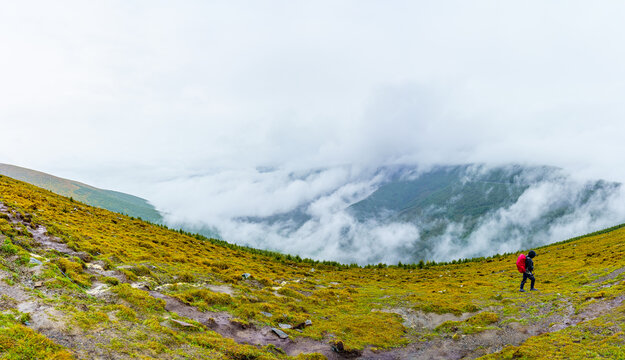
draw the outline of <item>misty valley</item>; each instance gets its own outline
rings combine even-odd
[[[432,261],[444,261],[506,253],[547,244],[580,234],[594,231],[625,221],[625,209],[621,206],[622,188],[620,183],[598,180],[580,180],[555,167],[513,165],[492,167],[476,164],[420,168],[416,166],[389,166],[373,170],[325,169],[295,173],[263,170],[255,181],[281,184],[285,188],[297,183],[315,183],[328,174],[338,171],[349,173],[304,201],[294,203],[289,211],[280,211],[264,216],[233,216],[208,223],[198,219],[191,223],[171,223],[191,231],[249,246],[269,249],[316,259],[363,264]],[[258,195],[263,198],[279,197],[280,191]]]

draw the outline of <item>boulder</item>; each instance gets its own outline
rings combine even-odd
[[[278,336],[282,339],[287,339],[289,338],[288,334],[287,334],[283,331],[279,329],[275,328],[271,328],[272,331]]]

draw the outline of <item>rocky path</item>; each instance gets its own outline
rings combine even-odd
[[[259,328],[253,325],[246,326],[232,321],[232,315],[226,312],[202,312],[193,307],[186,304],[173,297],[168,296],[156,291],[149,291],[150,295],[156,298],[163,299],[166,303],[165,309],[182,317],[194,320],[205,325],[225,337],[235,340],[236,342],[261,346],[271,344],[282,349],[289,355],[296,355],[302,353],[312,353],[317,352],[323,354],[329,359],[342,359],[340,355],[332,350],[329,344],[301,337],[294,339],[282,339],[273,332],[271,327],[267,326]]]
[[[289,355],[296,355],[302,353],[320,353],[331,360],[344,358],[340,354],[334,351],[329,343],[302,337],[296,338],[281,338],[268,325],[258,329],[255,325],[245,326],[233,320],[233,316],[225,311],[219,312],[203,312],[174,298],[155,290],[148,290],[149,295],[165,301],[165,310],[184,318],[192,319],[204,325],[223,336],[234,340],[239,343],[259,346],[263,346],[271,344],[282,349]],[[65,327],[65,323],[60,320],[63,314],[56,310],[52,306],[32,297],[25,292],[16,290],[0,281],[0,294],[9,294],[19,302],[18,310],[31,314],[31,320],[29,326],[61,344],[74,349],[76,344],[68,340],[68,335],[61,333],[60,329]],[[12,212],[0,202],[0,212],[8,215],[10,222],[23,224],[32,235],[34,240],[40,245],[43,251],[53,250],[65,255],[80,257],[86,264],[86,273],[94,275],[116,278],[122,282],[128,282],[124,274],[114,270],[104,270],[103,264],[97,261],[87,262],[91,258],[88,254],[72,250],[58,238],[47,234],[47,230],[44,226],[30,224],[27,217]],[[95,280],[90,289],[86,289],[87,294],[98,297],[106,297],[110,286]],[[137,283],[129,283],[135,287],[141,288],[145,284]],[[32,272],[40,271],[41,264],[31,269]],[[213,286],[217,290],[224,290],[223,287]],[[36,284],[30,284],[33,288]]]
[[[546,333],[558,331],[598,318],[623,305],[625,298],[625,294],[614,298],[592,302],[576,314],[573,306],[569,303],[560,311],[527,325],[523,325],[517,322],[507,324],[502,326],[498,329],[488,330],[472,335],[463,335],[455,339],[450,336],[436,339],[421,343],[414,343],[403,348],[395,349],[376,354],[376,359],[399,359],[403,360],[416,359],[472,359],[502,350],[506,346],[510,345],[517,346],[521,344],[531,337]],[[552,309],[548,307],[542,311],[547,313]]]
[[[48,300],[55,296],[53,292],[48,292],[39,281],[33,281],[32,277],[41,274],[46,260],[43,256],[31,253],[31,263],[35,266],[29,267],[15,265],[16,256],[5,258],[10,266],[12,272],[0,271],[0,296],[11,304],[0,304],[0,310],[15,308],[20,312],[30,317],[24,324],[32,329],[44,335],[58,344],[73,350],[79,358],[86,358],[100,360],[115,359],[94,344],[97,338],[87,340],[82,337],[79,332],[69,326],[69,320],[64,312],[57,309],[56,302]],[[52,249],[64,253],[74,255],[78,254],[62,243],[56,241],[45,234],[45,228],[31,224],[28,217],[24,217],[20,214],[11,212],[4,204],[0,203],[0,214],[6,214],[11,223],[21,223],[33,235],[33,239],[43,246],[43,250]],[[0,242],[3,240],[0,234]],[[40,290],[39,294],[34,290]]]

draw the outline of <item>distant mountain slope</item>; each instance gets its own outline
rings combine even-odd
[[[462,164],[430,167],[426,168],[404,165],[383,167],[348,177],[336,186],[299,203],[290,210],[266,216],[237,217],[228,228],[218,223],[206,224],[213,226],[225,239],[239,243],[282,251],[296,253],[301,256],[357,263],[439,261],[487,255],[544,245],[580,232],[590,232],[625,220],[625,214],[620,205],[622,195],[621,184],[597,179],[577,179],[562,169],[546,166]],[[312,172],[284,180],[284,176],[275,182],[310,184],[319,176]]]
[[[460,220],[464,217],[482,215],[496,207],[512,205],[524,191],[528,188],[530,184],[514,181],[525,172],[537,170],[518,166],[513,166],[508,169],[499,168],[477,174],[471,165],[462,166],[441,166],[417,176],[406,175],[398,178],[391,179],[379,187],[375,192],[365,199],[349,207],[362,221],[372,217],[379,219],[390,218],[411,221],[428,213],[434,207],[439,208],[445,206],[444,211],[435,211],[440,217],[443,213],[452,220]],[[547,167],[539,169],[545,174],[555,171]]]
[[[571,183],[570,178],[559,169],[552,167],[526,167],[517,165],[489,168],[474,165],[440,166],[415,176],[405,175],[394,178],[380,186],[375,192],[365,199],[350,206],[349,210],[361,221],[373,220],[377,221],[410,223],[420,227],[420,244],[416,246],[415,254],[433,248],[431,242],[438,242],[442,236],[452,234],[456,243],[468,243],[468,238],[481,226],[503,209],[511,208],[531,188],[537,188],[544,185],[566,188],[567,198],[559,193],[541,193],[541,197],[551,198],[542,209],[542,215],[529,224],[516,225],[512,224],[498,235],[502,238],[508,238],[512,234],[520,234],[529,239],[549,230],[552,225],[562,221],[565,216],[573,214],[577,209],[588,205],[591,201],[604,202],[617,191],[621,184],[599,180],[593,180],[581,185]]]
[[[147,200],[131,195],[120,192],[100,189],[92,186],[75,181],[57,177],[52,175],[37,171],[12,165],[4,164],[0,164],[0,174],[38,186],[64,196],[66,196],[93,206],[100,207],[112,211],[126,214],[156,223],[162,223],[162,215]]]

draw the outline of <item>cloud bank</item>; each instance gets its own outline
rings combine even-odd
[[[180,226],[193,230],[212,229],[221,238],[240,244],[318,259],[360,264],[379,263],[415,262],[422,260],[446,261],[515,251],[540,246],[625,222],[625,204],[621,187],[615,184],[575,179],[564,171],[554,169],[548,172],[527,169],[514,181],[521,186],[527,186],[519,198],[510,205],[495,209],[480,217],[468,237],[464,236],[466,223],[460,222],[446,223],[443,234],[422,240],[422,235],[429,225],[422,220],[407,222],[396,220],[385,220],[381,217],[360,220],[349,210],[349,206],[369,196],[383,183],[394,177],[392,168],[374,170],[350,166],[344,166],[298,173],[283,170],[219,173],[161,183],[154,192],[156,202],[166,204],[167,209],[175,209],[166,216],[166,221],[173,226]],[[194,199],[212,199],[210,203],[156,194],[170,194],[179,186],[186,188]],[[443,212],[449,204],[441,203],[428,210],[433,213]],[[413,178],[429,170],[425,169],[409,173]],[[486,171],[490,168],[481,166],[477,171]]]

